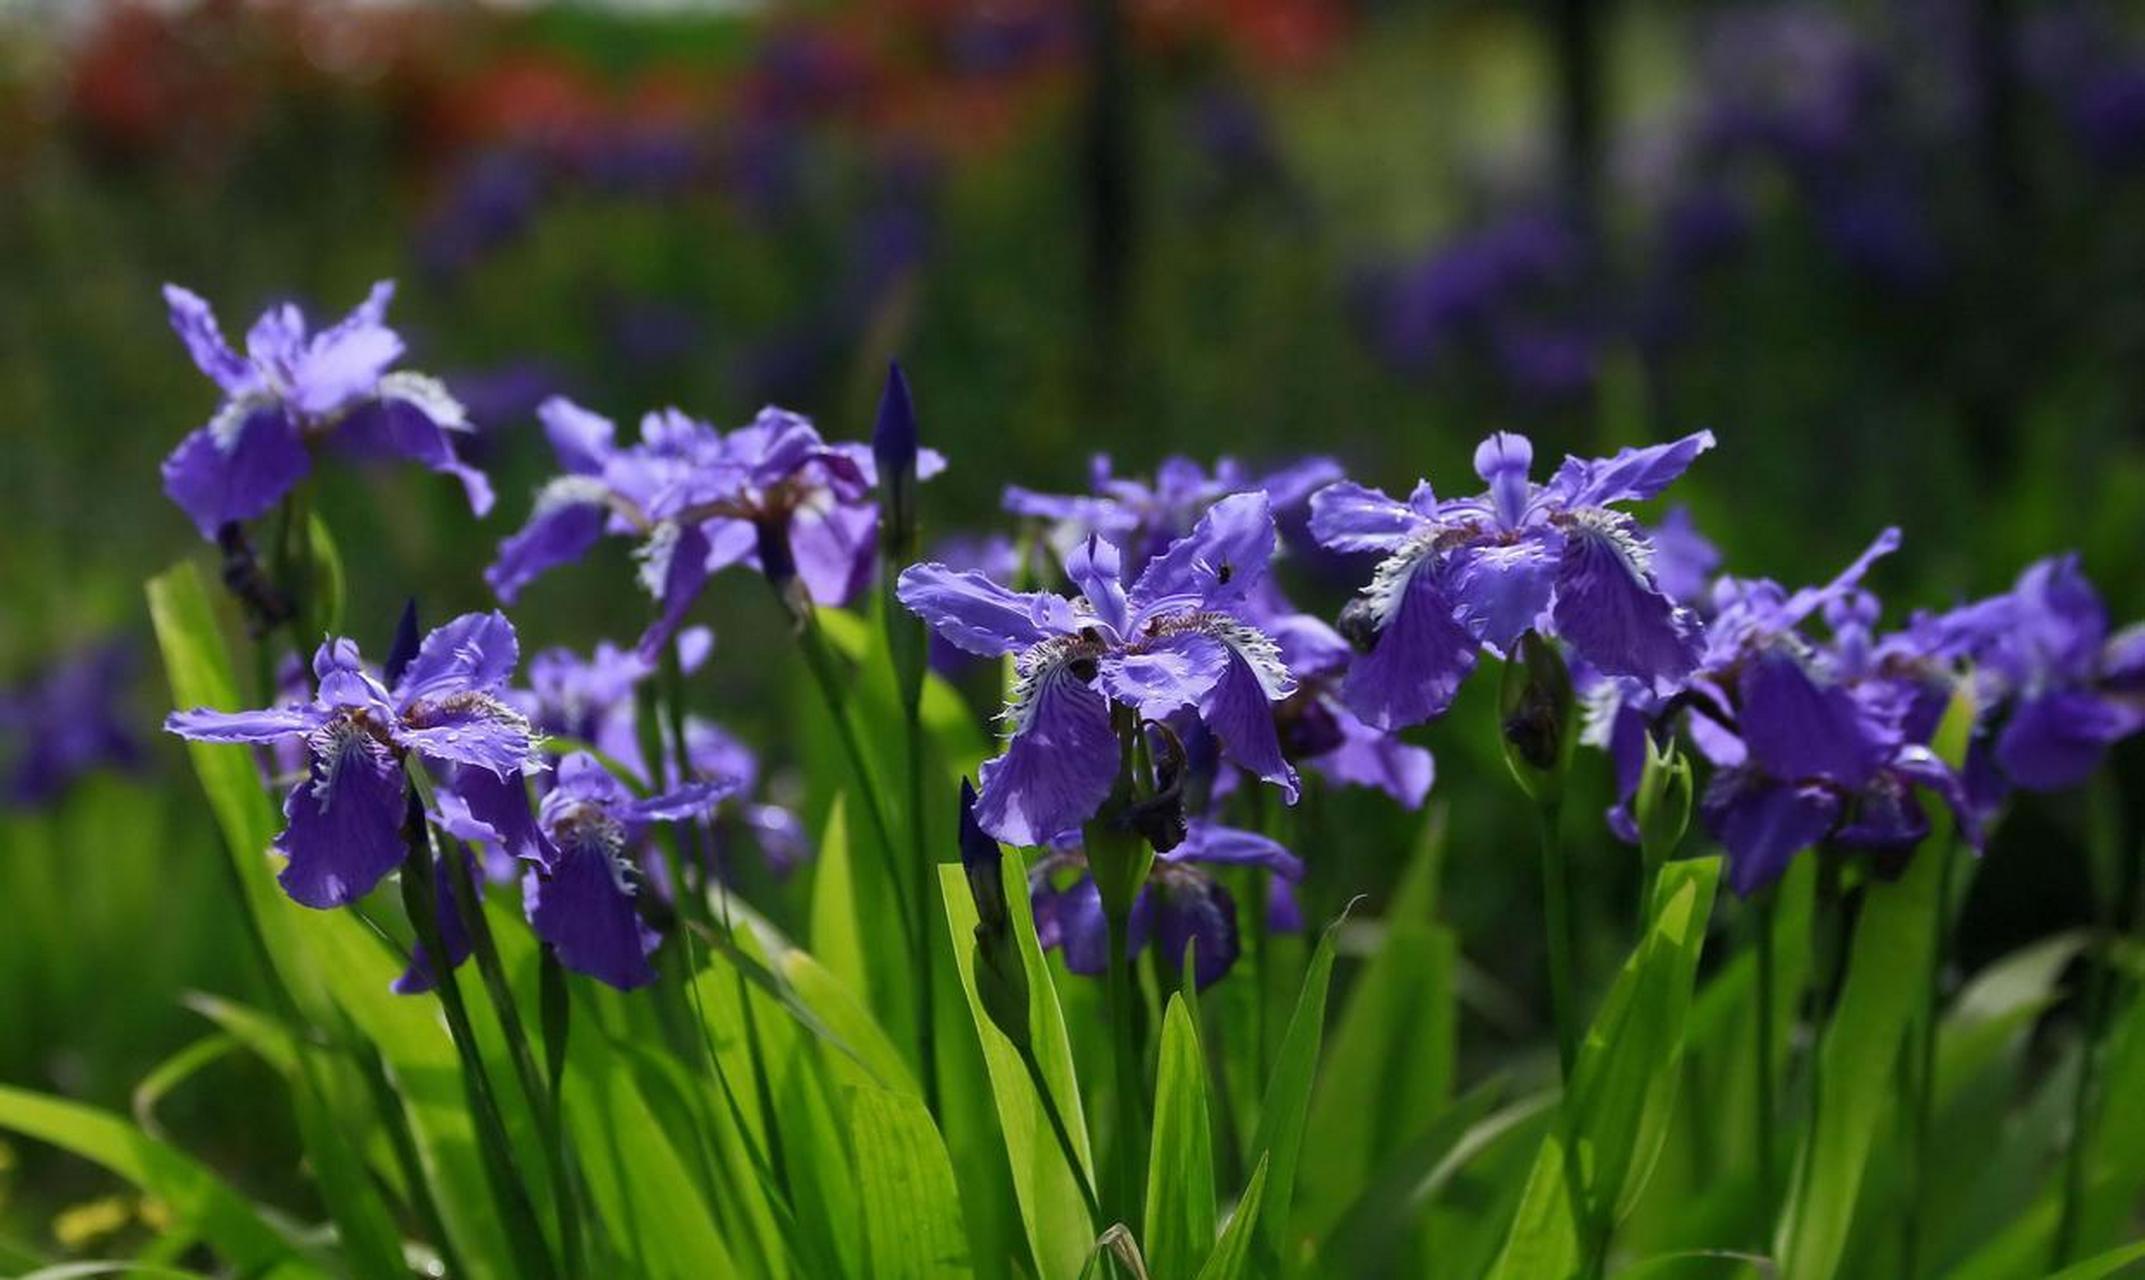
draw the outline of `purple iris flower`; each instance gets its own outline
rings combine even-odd
[[[994,582],[1007,585],[1015,581],[1021,571],[1020,554],[1012,540],[1001,534],[981,536],[955,535],[940,539],[933,548],[933,561],[956,571],[973,571]],[[943,675],[957,672],[973,663],[974,657],[934,632],[931,637],[929,659],[932,669]]]
[[[1556,633],[1597,672],[1652,682],[1675,681],[1693,670],[1703,641],[1698,620],[1661,590],[1653,569],[1653,547],[1636,521],[1610,505],[1655,497],[1714,442],[1703,430],[1670,444],[1623,450],[1608,460],[1567,459],[1545,485],[1528,479],[1533,447],[1523,436],[1494,434],[1475,450],[1475,469],[1489,489],[1478,497],[1438,500],[1425,480],[1404,503],[1350,481],[1330,485],[1312,497],[1312,533],[1332,551],[1384,553],[1370,583],[1342,615],[1342,631],[1365,652],[1350,666],[1341,696],[1364,722],[1389,731],[1435,718],[1446,710],[1485,645],[1504,653],[1530,628]]]
[[[1311,768],[1335,784],[1379,789],[1407,808],[1419,809],[1435,778],[1435,761],[1429,750],[1403,742],[1397,735],[1369,726],[1348,707],[1340,692],[1355,653],[1346,640],[1323,620],[1296,610],[1270,578],[1250,600],[1251,613],[1260,629],[1274,640],[1283,662],[1297,683],[1297,690],[1275,708],[1278,731],[1286,758]]]
[[[1304,875],[1301,861],[1267,836],[1194,819],[1180,845],[1159,855],[1133,906],[1126,928],[1128,961],[1152,941],[1168,965],[1180,964],[1188,944],[1197,943],[1193,966],[1196,985],[1203,990],[1226,975],[1241,952],[1235,899],[1206,869],[1210,866],[1253,866],[1270,871],[1267,926],[1276,933],[1301,929],[1301,913],[1292,888]],[[1060,948],[1069,971],[1095,977],[1105,971],[1108,955],[1107,926],[1098,889],[1088,872],[1085,854],[1074,845],[1064,845],[1039,860],[1030,871],[1030,891],[1039,945]]]
[[[223,524],[260,517],[311,470],[311,445],[323,439],[363,456],[405,458],[462,481],[475,514],[485,515],[494,499],[487,479],[459,459],[451,433],[471,430],[463,408],[436,378],[389,368],[403,353],[404,343],[383,321],[395,286],[384,280],[344,320],[313,334],[296,306],[271,308],[249,330],[244,357],[228,347],[208,302],[177,285],[164,286],[171,321],[198,367],[220,386],[226,399],[209,423],[189,434],[162,464],[166,493],[212,541]]]
[[[537,935],[553,948],[564,966],[623,990],[647,984],[656,976],[647,959],[659,937],[643,923],[634,903],[639,853],[651,822],[688,820],[706,814],[736,789],[735,780],[696,781],[647,799],[638,799],[591,755],[576,752],[560,761],[556,782],[543,799],[539,817],[551,856],[526,871],[523,884],[525,911]]]
[[[1096,453],[1090,463],[1090,493],[1077,495],[1048,494],[1008,485],[1002,498],[1006,512],[1050,521],[1049,541],[1061,560],[1068,557],[1093,534],[1113,543],[1123,556],[1126,573],[1136,574],[1172,543],[1189,533],[1200,516],[1219,499],[1235,494],[1264,490],[1276,519],[1286,531],[1292,517],[1301,517],[1313,492],[1341,478],[1342,470],[1333,459],[1314,455],[1260,476],[1230,456],[1219,458],[1211,472],[1193,460],[1178,455],[1163,459],[1151,481],[1115,475],[1109,455]]]
[[[2099,767],[2110,745],[2145,728],[2145,623],[2111,634],[2105,606],[2073,553],[2037,561],[2022,573],[2010,592],[1961,608],[1928,624],[1945,651],[1974,661],[1979,701],[2002,721],[1993,741],[1993,762],[2012,784],[2031,791],[2057,791],[2081,785]]]
[[[1128,584],[1117,546],[1093,535],[1064,562],[1067,577],[1083,594],[1075,601],[1050,593],[1017,593],[978,574],[926,563],[903,571],[896,590],[900,601],[956,646],[983,657],[1016,654],[1017,682],[1003,717],[1012,728],[1002,755],[984,764],[977,821],[996,838],[1022,847],[1048,844],[1093,816],[1119,774],[1119,743],[1111,721],[1113,703],[1152,721],[1189,711],[1216,737],[1233,762],[1296,798],[1297,778],[1281,751],[1272,706],[1296,688],[1275,644],[1250,621],[1247,601],[1266,575],[1277,535],[1265,493],[1231,495],[1211,507],[1188,535],[1173,543]]]
[[[304,906],[326,909],[354,902],[370,891],[404,857],[405,760],[409,755],[453,771],[456,792],[484,821],[499,829],[511,819],[491,802],[528,805],[521,777],[539,764],[535,735],[527,719],[502,700],[519,652],[514,630],[502,613],[464,615],[429,633],[390,688],[364,669],[354,642],[332,637],[321,645],[312,662],[319,690],[309,701],[259,711],[229,712],[200,709],[172,713],[166,730],[200,741],[262,743],[302,737],[309,752],[309,769],[285,800],[286,827],[274,841],[289,863],[278,878],[288,894]]]
[[[10,803],[32,808],[53,803],[83,776],[101,769],[132,770],[140,765],[144,750],[122,707],[135,665],[131,649],[121,642],[107,642],[88,647],[51,666],[19,689],[0,697],[0,728],[11,741],[5,796]]]
[[[671,409],[645,416],[638,445],[617,446],[614,423],[562,398],[553,398],[538,411],[565,473],[540,490],[527,524],[503,543],[486,579],[506,603],[543,572],[583,556],[606,533],[642,538],[640,579],[659,604],[660,618],[641,638],[640,653],[651,658],[673,636],[709,578],[724,567],[749,563],[780,583],[796,578],[819,604],[844,604],[867,582],[875,559],[878,509],[871,496],[878,477],[869,446],[858,443],[826,443],[808,419],[782,409],[764,408],[752,424],[727,433]],[[941,454],[920,449],[918,475],[927,478],[945,467]]]
[[[1678,604],[1695,609],[1704,615],[1710,587],[1722,564],[1722,556],[1717,548],[1697,527],[1686,507],[1678,503],[1669,507],[1660,520],[1650,527],[1647,536],[1654,550],[1653,571],[1660,591]]]

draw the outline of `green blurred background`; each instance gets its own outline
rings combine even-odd
[[[410,366],[444,375],[469,404],[501,503],[478,525],[453,484],[408,468],[329,472],[320,501],[348,560],[351,631],[377,648],[407,594],[438,616],[489,603],[479,572],[553,467],[532,408],[561,391],[624,422],[669,403],[728,427],[770,401],[812,414],[830,437],[864,435],[886,359],[906,365],[926,435],[954,464],[927,492],[931,534],[998,528],[1002,485],[1077,490],[1098,450],[1141,472],[1169,453],[1270,462],[1329,452],[1369,483],[1467,488],[1469,451],[1489,429],[1527,430],[1546,456],[1713,428],[1721,442],[1677,489],[1734,571],[1796,582],[1827,574],[1888,523],[1908,538],[1875,579],[1897,616],[2003,586],[2032,557],[2075,546],[2121,620],[2145,601],[2145,34],[2134,6],[1946,0],[1773,4],[1279,0],[896,0],[856,5],[44,3],[0,3],[0,678],[10,689],[5,765],[16,779],[52,728],[35,713],[56,663],[119,644],[111,716],[142,745],[134,768],[12,793],[0,867],[0,1079],[123,1104],[140,1076],[199,1027],[179,993],[248,984],[191,779],[153,727],[167,703],[147,638],[140,582],[179,556],[214,557],[160,492],[157,462],[216,400],[167,328],[158,285],[179,281],[214,301],[231,331],[285,297],[324,317],[391,276]],[[1512,920],[1532,909],[1520,805],[1499,780],[1480,686],[1430,742],[1455,835],[1447,903],[1479,973],[1475,1053],[1525,1041],[1540,961]],[[1965,947],[1987,954],[2084,914],[2073,811],[2059,799],[2013,823],[1985,866]],[[696,692],[707,709],[782,760],[787,661],[761,588],[737,581],[711,595],[719,654]],[[620,544],[533,587],[515,612],[525,650],[631,634],[643,612]],[[52,1218],[104,1188],[80,1169],[0,1148],[0,1222],[14,1239],[89,1248],[112,1223]],[[197,1149],[290,1152],[282,1111],[247,1105],[246,1064],[233,1061],[220,1088],[189,1091],[166,1115]],[[1360,846],[1307,851],[1327,904],[1387,885],[1413,823],[1362,797],[1335,795]],[[1585,812],[1594,913],[1624,911],[1631,867]],[[1347,584],[1295,565],[1304,600],[1330,612]],[[273,1183],[277,1165],[248,1157],[239,1177]]]

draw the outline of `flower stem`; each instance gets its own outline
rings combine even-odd
[[[1133,996],[1131,967],[1127,955],[1128,913],[1105,910],[1109,958],[1106,967],[1106,1015],[1110,1025],[1113,1055],[1116,1126],[1112,1147],[1115,1170],[1110,1186],[1111,1218],[1129,1226],[1137,1224],[1144,1199],[1143,1175],[1146,1152],[1137,1041],[1133,1019]]]
[[[2103,924],[2084,951],[2089,970],[2079,1062],[2071,1101],[2070,1127],[2065,1149],[2061,1208],[2054,1242],[2052,1271],[2071,1264],[2079,1244],[2092,1145],[2092,1131],[2099,1102],[2101,1056],[2116,992],[2114,946],[2129,930],[2138,892],[2143,846],[2134,843],[2125,851],[2117,822],[2118,798],[2105,773],[2096,779],[2089,797],[2094,855],[2090,862],[2112,879]]]
[[[1758,1167],[1761,1229],[1769,1235],[1769,1225],[1778,1208],[1777,1163],[1775,1148],[1775,994],[1776,978],[1775,945],[1776,893],[1769,885],[1753,898],[1757,979],[1755,1014],[1756,1090],[1754,1128]]]
[[[1940,859],[1924,1006],[1917,1024],[1916,1058],[1911,1071],[1912,1173],[1902,1220],[1902,1252],[1901,1275],[1907,1280],[1918,1276],[1922,1235],[1922,1214],[1929,1192],[1938,1024],[1955,861],[1951,844],[1947,841],[1932,853]]]
[[[1561,838],[1561,801],[1551,797],[1537,801],[1541,832],[1545,924],[1553,1020],[1555,1024],[1563,1098],[1560,1121],[1565,1181],[1573,1227],[1580,1246],[1582,1277],[1599,1276],[1606,1252],[1608,1231],[1606,1224],[1596,1224],[1589,1211],[1570,1094],[1580,1040],[1573,930],[1570,903],[1569,860]]]
[[[436,989],[461,1066],[468,1107],[477,1125],[479,1149],[507,1239],[523,1272],[548,1278],[558,1274],[524,1187],[514,1168],[511,1149],[490,1081],[479,1052],[473,1025],[460,991],[456,969],[446,963],[433,880],[433,852],[421,805],[413,793],[403,832],[407,850],[401,881],[404,904],[410,920],[436,971]]]

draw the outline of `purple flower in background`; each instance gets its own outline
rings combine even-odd
[[[1200,990],[1225,977],[1241,951],[1234,897],[1204,867],[1251,866],[1271,872],[1266,908],[1269,928],[1280,933],[1301,928],[1301,915],[1291,887],[1302,879],[1303,863],[1276,842],[1259,834],[1195,819],[1176,848],[1157,854],[1150,874],[1135,901],[1128,921],[1127,956],[1132,959],[1151,942],[1171,968],[1183,962],[1188,945],[1196,943],[1192,973]],[[1068,970],[1093,977],[1105,971],[1108,955],[1107,926],[1098,890],[1087,870],[1086,855],[1075,846],[1058,847],[1029,870],[1031,902],[1040,946],[1061,948]]]
[[[735,781],[698,781],[651,798],[637,799],[592,756],[577,752],[560,761],[556,783],[543,799],[539,817],[551,858],[528,869],[523,884],[525,911],[537,935],[555,951],[564,966],[623,990],[645,985],[655,977],[647,958],[659,939],[642,922],[634,903],[638,868],[635,858],[651,822],[688,820],[705,814],[735,789]]]
[[[2057,791],[2081,785],[2099,767],[2110,745],[2145,728],[2145,623],[2111,634],[2105,606],[2072,553],[2035,562],[2022,573],[2011,591],[1962,608],[1924,624],[1944,652],[1973,660],[1979,701],[2000,724],[1993,741],[1993,762],[2011,784],[2032,791]]]
[[[538,411],[565,473],[540,490],[528,523],[505,541],[485,577],[507,603],[544,571],[582,556],[606,532],[640,538],[641,581],[658,603],[661,617],[641,638],[640,653],[651,658],[671,638],[712,574],[733,564],[752,564],[779,585],[795,579],[821,604],[844,604],[867,582],[875,559],[878,507],[871,497],[877,474],[870,448],[860,443],[826,443],[807,418],[776,408],[763,409],[753,423],[725,434],[674,409],[644,416],[639,444],[619,447],[611,421],[556,397]],[[919,452],[918,476],[928,478],[944,468],[943,456],[925,448]]]
[[[463,408],[439,381],[423,374],[390,370],[405,345],[383,322],[394,284],[383,281],[343,321],[312,334],[297,307],[286,304],[265,312],[248,333],[244,357],[228,347],[208,303],[180,286],[164,287],[172,323],[195,362],[223,391],[225,402],[208,423],[187,436],[162,465],[166,493],[211,540],[226,523],[256,518],[273,507],[311,470],[311,445],[323,439],[361,456],[405,458],[461,480],[477,515],[487,513],[494,498],[485,476],[460,461],[451,434],[470,430]]]
[[[1686,507],[1679,504],[1669,507],[1660,520],[1648,529],[1647,537],[1654,550],[1653,569],[1657,585],[1667,597],[1678,604],[1705,612],[1709,589],[1722,563],[1722,556],[1717,548],[1697,527]]]
[[[409,754],[452,771],[461,797],[476,809],[475,795],[528,804],[519,779],[539,763],[534,733],[526,719],[501,699],[519,653],[515,632],[503,614],[465,614],[428,634],[391,689],[365,670],[353,641],[330,638],[313,657],[318,692],[307,702],[238,713],[200,709],[172,713],[166,730],[199,741],[261,743],[301,737],[309,748],[309,769],[285,800],[286,826],[274,846],[290,860],[278,879],[293,899],[309,907],[330,908],[356,901],[399,864],[404,854],[405,759]],[[490,807],[475,816],[498,830],[510,824],[508,815]],[[487,774],[497,787],[483,792],[460,785]]]
[[[1152,721],[1189,711],[1216,736],[1231,759],[1252,774],[1281,786],[1292,804],[1298,784],[1277,739],[1272,706],[1296,688],[1274,642],[1250,621],[1247,602],[1267,573],[1276,538],[1266,495],[1252,492],[1224,498],[1127,585],[1122,556],[1115,545],[1093,535],[1065,561],[1066,576],[1082,593],[1076,601],[1048,593],[1017,593],[978,574],[926,563],[903,571],[897,598],[953,644],[982,657],[1016,654],[1017,683],[1003,717],[1011,728],[1003,754],[984,764],[977,819],[985,831],[1008,843],[1026,846],[1048,844],[1093,816],[1119,775],[1119,743],[1112,721],[1113,703]]]
[[[1411,810],[1421,807],[1435,779],[1435,761],[1429,750],[1402,742],[1396,735],[1370,727],[1349,708],[1339,693],[1355,653],[1346,640],[1322,620],[1294,609],[1270,578],[1250,600],[1250,614],[1260,629],[1274,640],[1284,664],[1298,684],[1295,692],[1275,707],[1278,734],[1286,758],[1315,770],[1335,784],[1376,788]]]
[[[1385,556],[1362,595],[1343,611],[1341,631],[1362,651],[1341,685],[1343,699],[1369,726],[1390,731],[1442,715],[1472,669],[1481,645],[1505,653],[1530,628],[1554,633],[1597,672],[1651,682],[1679,680],[1695,666],[1703,638],[1697,618],[1664,593],[1653,574],[1653,548],[1638,523],[1611,505],[1655,497],[1714,442],[1703,430],[1669,444],[1621,451],[1611,459],[1567,459],[1545,485],[1528,479],[1533,449],[1524,437],[1502,432],[1489,437],[1475,452],[1475,468],[1489,489],[1481,496],[1440,501],[1423,481],[1404,504],[1350,481],[1331,485],[1313,496],[1311,531],[1327,548],[1344,552],[1380,552]]]
[[[1174,455],[1161,461],[1151,482],[1115,475],[1109,455],[1097,454],[1090,461],[1090,493],[1078,495],[1044,494],[1014,485],[1005,487],[1002,504],[1009,513],[1050,521],[1049,542],[1062,561],[1091,536],[1099,536],[1118,547],[1128,574],[1138,574],[1151,558],[1190,532],[1201,515],[1219,499],[1234,494],[1264,491],[1276,519],[1286,525],[1291,515],[1301,515],[1314,491],[1342,477],[1341,468],[1330,458],[1311,456],[1264,475],[1256,475],[1234,458],[1220,457],[1211,472],[1189,458]]]
[[[56,802],[79,778],[102,769],[132,770],[141,764],[144,750],[122,707],[133,675],[133,653],[125,643],[110,641],[87,647],[59,661],[13,691],[0,696],[0,730],[9,741],[6,795],[9,803],[30,808]]]

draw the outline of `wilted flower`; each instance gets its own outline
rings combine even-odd
[[[450,433],[470,430],[462,407],[436,378],[389,368],[405,350],[401,339],[383,323],[394,285],[383,280],[343,321],[312,334],[296,306],[286,304],[267,311],[250,329],[243,358],[228,346],[207,301],[176,285],[164,287],[172,323],[197,365],[222,389],[226,400],[208,424],[190,433],[162,464],[165,491],[212,541],[223,524],[255,518],[272,508],[311,470],[311,446],[324,440],[360,455],[402,457],[460,479],[478,516],[488,512],[494,498],[485,477],[459,459]]]
[[[1669,444],[1621,451],[1609,460],[1567,459],[1545,485],[1529,481],[1532,447],[1523,436],[1495,433],[1475,451],[1475,470],[1490,488],[1482,496],[1440,501],[1423,481],[1405,504],[1350,481],[1329,486],[1312,497],[1312,532],[1334,551],[1385,553],[1368,587],[1342,614],[1340,631],[1362,650],[1343,684],[1343,697],[1368,725],[1391,730],[1442,715],[1474,665],[1481,645],[1506,654],[1528,629],[1552,631],[1598,672],[1650,681],[1675,680],[1693,669],[1702,640],[1698,620],[1663,593],[1652,571],[1653,550],[1639,524],[1610,505],[1656,496],[1714,441],[1703,431]]]
[[[1127,924],[1127,960],[1134,958],[1151,941],[1171,968],[1182,963],[1188,945],[1197,942],[1192,971],[1201,990],[1228,974],[1241,950],[1235,898],[1203,868],[1211,866],[1252,866],[1269,871],[1268,927],[1280,933],[1300,928],[1301,918],[1291,887],[1303,877],[1303,863],[1276,842],[1259,834],[1195,819],[1176,848],[1159,854],[1133,905]],[[1099,891],[1088,871],[1084,852],[1069,844],[1040,859],[1030,871],[1030,892],[1040,946],[1061,948],[1068,970],[1091,976],[1104,973],[1108,958],[1107,924]]]
[[[308,907],[329,908],[354,902],[370,890],[404,858],[405,758],[410,755],[453,769],[458,793],[482,820],[498,828],[510,820],[485,804],[494,798],[527,804],[519,779],[539,762],[535,738],[529,722],[501,699],[519,653],[514,630],[503,614],[466,614],[429,633],[390,689],[363,668],[355,643],[331,637],[313,657],[318,693],[307,702],[258,711],[228,712],[201,709],[173,713],[166,730],[201,741],[263,743],[301,736],[310,755],[309,771],[285,800],[286,827],[274,845],[290,860],[278,879],[293,899]],[[488,775],[492,788],[476,785]]]
[[[1112,724],[1112,702],[1153,721],[1190,709],[1217,737],[1234,762],[1296,797],[1296,779],[1275,733],[1272,705],[1296,687],[1273,641],[1248,620],[1246,602],[1267,572],[1276,537],[1265,494],[1237,494],[1214,504],[1187,536],[1173,543],[1127,587],[1119,549],[1094,536],[1065,561],[1066,575],[1083,593],[1076,601],[1048,593],[1016,593],[974,572],[959,573],[937,564],[914,565],[900,576],[897,597],[949,641],[980,657],[1015,653],[1018,679],[1004,716],[1011,727],[1004,753],[984,764],[977,818],[984,830],[1013,845],[1045,845],[1093,816],[1120,774],[1119,741]]]
[[[755,565],[779,584],[799,580],[818,604],[843,604],[868,580],[876,551],[877,507],[870,497],[877,478],[870,449],[862,444],[826,444],[806,418],[770,406],[750,425],[725,434],[674,409],[644,416],[638,445],[618,447],[613,423],[560,397],[541,405],[539,413],[565,473],[541,489],[527,525],[503,543],[486,579],[508,603],[537,575],[585,554],[605,532],[642,538],[640,580],[660,605],[661,617],[641,639],[640,652],[651,657],[670,639],[713,572],[739,563]],[[927,477],[943,469],[943,458],[927,448],[919,453],[918,475]]]

